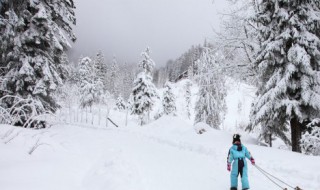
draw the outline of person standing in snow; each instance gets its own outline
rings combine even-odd
[[[227,161],[227,169],[230,173],[231,170],[231,176],[230,174],[231,182],[231,190],[237,190],[238,184],[238,177],[240,173],[241,178],[242,188],[244,190],[248,190],[249,188],[249,184],[247,171],[248,171],[247,167],[247,163],[245,158],[249,159],[253,165],[255,165],[255,161],[253,157],[252,157],[250,153],[245,146],[241,144],[240,136],[239,134],[235,134],[234,136],[233,134],[233,139],[232,143],[233,145],[229,150]],[[232,172],[231,169],[231,163],[232,165]]]

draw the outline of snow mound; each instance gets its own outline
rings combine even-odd
[[[205,133],[206,132],[211,129],[213,129],[207,124],[202,122],[198,122],[200,123],[196,123],[194,126],[194,130],[195,128],[196,133],[201,134]]]

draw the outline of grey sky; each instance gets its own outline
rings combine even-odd
[[[76,6],[77,25],[75,29],[78,39],[72,51],[72,56],[77,59],[81,55],[94,55],[98,50],[102,50],[107,60],[111,60],[113,55],[116,55],[118,62],[138,62],[140,59],[140,54],[148,45],[151,49],[152,53],[151,55],[157,65],[162,65],[169,59],[175,59],[184,52],[192,45],[202,43],[205,38],[210,38],[214,35],[212,28],[218,28],[220,16],[217,13],[222,11],[226,5],[226,0],[188,0],[88,0],[75,0]]]

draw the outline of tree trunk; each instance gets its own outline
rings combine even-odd
[[[144,125],[143,124],[143,119],[144,119],[143,115],[139,115],[140,122],[140,126]]]
[[[272,147],[272,133],[270,133],[269,136],[269,146]]]
[[[301,137],[301,125],[299,121],[294,117],[295,118],[292,118],[290,122],[291,128],[291,135],[292,147],[292,151],[297,152],[301,152],[300,142],[299,144]]]

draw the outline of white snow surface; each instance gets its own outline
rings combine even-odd
[[[127,127],[125,124],[125,112],[111,110],[110,118],[120,126],[118,127],[93,124],[56,124],[46,130],[33,130],[4,125],[0,125],[0,190],[199,190],[225,190],[230,189],[230,174],[226,168],[228,150],[231,146],[232,136],[235,132],[241,133],[243,143],[249,149],[256,161],[257,165],[295,187],[298,186],[304,190],[320,190],[320,157],[309,156],[275,148],[262,147],[253,134],[248,134],[239,128],[240,123],[248,123],[249,110],[254,90],[245,85],[238,85],[232,82],[228,83],[228,95],[227,99],[228,111],[221,131],[213,129],[203,123],[193,126],[193,121],[188,118],[185,112],[185,104],[183,95],[185,80],[175,85],[174,92],[177,97],[177,116],[164,116],[143,126],[139,126],[136,118],[130,115]],[[249,181],[252,189],[259,190],[274,190],[279,189],[249,163]],[[192,106],[196,103],[197,88],[194,84],[192,88]],[[199,127],[207,131],[200,135],[195,132]],[[29,153],[36,144],[40,145],[30,155]],[[239,112],[238,105],[239,100],[243,107]],[[67,115],[63,114],[62,120],[68,121]],[[239,179],[239,190],[241,184]],[[158,107],[153,111],[157,112]]]
[[[207,132],[201,135],[196,134],[192,125],[184,120],[174,117],[165,116],[150,124],[142,127],[135,125],[124,127],[94,128],[89,126],[61,125],[55,125],[45,130],[31,130],[2,125],[0,127],[0,148],[1,152],[0,163],[0,190],[6,190],[88,190],[196,190],[229,189],[229,173],[226,169],[226,160],[228,149],[231,145],[232,133],[207,128]],[[258,165],[273,174],[293,185],[298,185],[305,190],[318,190],[320,186],[320,157],[307,156],[287,151],[258,146],[256,140],[244,134],[242,140],[254,156]],[[249,165],[249,179],[252,189],[267,190],[278,188],[263,176],[253,166]],[[41,145],[30,155],[28,153],[38,140]]]

